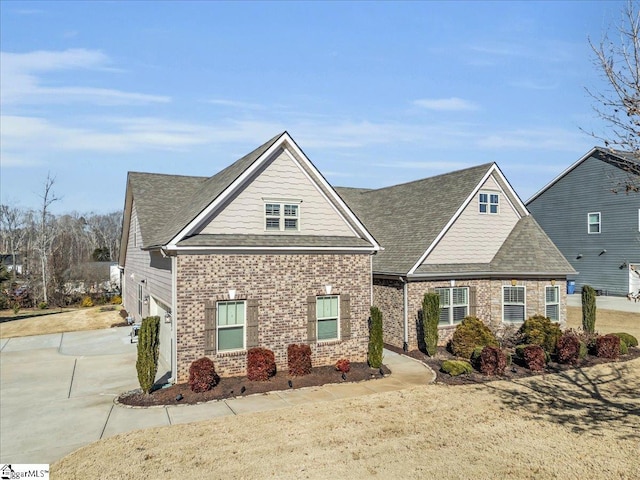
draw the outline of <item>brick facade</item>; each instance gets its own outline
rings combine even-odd
[[[373,304],[383,312],[384,342],[402,349],[404,340],[404,327],[402,282],[398,281],[374,278],[374,295]],[[456,281],[455,287],[475,287],[476,297],[476,316],[489,325],[495,330],[499,330],[510,324],[502,322],[502,286],[512,286],[511,279],[473,279]],[[408,350],[418,349],[419,327],[419,315],[424,294],[430,289],[451,286],[449,279],[440,281],[416,281],[408,283],[408,320],[409,326]],[[547,279],[516,280],[516,286],[525,286],[526,295],[525,318],[545,313],[545,287],[551,285],[551,280]],[[560,323],[564,324],[566,320],[566,280],[556,280],[555,285],[559,287],[560,297]],[[452,336],[455,326],[439,327],[439,344],[444,345]]]
[[[274,350],[278,370],[287,370],[287,346],[292,343],[307,343],[307,296],[325,295],[325,285],[332,285],[331,295],[350,294],[351,335],[349,339],[330,342],[311,342],[313,366],[333,364],[342,357],[354,362],[366,361],[368,342],[368,320],[371,301],[371,266],[368,254],[268,254],[206,255],[202,254],[180,255],[177,259],[177,309],[176,313],[177,357],[177,383],[188,381],[188,370],[191,363],[204,355],[205,301],[210,300],[228,300],[231,288],[236,291],[235,300],[254,299],[258,301],[258,330],[259,346]],[[246,351],[209,355],[215,363],[217,373],[222,376],[246,375]]]

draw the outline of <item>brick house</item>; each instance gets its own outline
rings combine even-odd
[[[336,190],[384,248],[373,259],[373,303],[382,310],[385,343],[410,350],[418,348],[422,341],[420,312],[422,298],[427,291],[439,293],[441,307],[439,336],[442,343],[448,339],[456,326],[466,315],[474,315],[496,328],[520,322],[535,314],[542,314],[560,323],[566,321],[566,280],[575,271],[529,213],[498,167],[492,163],[399,185],[374,190],[342,188]]]
[[[371,303],[371,258],[382,248],[286,132],[278,135],[211,178],[129,172],[127,181],[120,260],[124,307],[138,321],[149,315],[160,315],[160,364],[169,373],[173,382],[186,382],[190,363],[203,355],[212,358],[221,377],[246,373],[246,351],[255,345],[274,350],[278,369],[287,369],[286,349],[290,343],[307,343],[311,345],[313,365],[329,365],[341,358],[366,361],[368,338],[367,322]]]

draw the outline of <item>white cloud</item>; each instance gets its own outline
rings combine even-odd
[[[540,149],[574,152],[584,150],[586,144],[584,135],[577,132],[556,128],[534,128],[530,129],[517,129],[489,134],[480,138],[477,142],[477,146],[487,149],[529,149],[542,150]]]
[[[211,104],[226,107],[241,109],[258,110],[262,110],[266,108],[262,105],[258,104],[239,101],[223,99],[213,99],[211,100],[207,100],[204,102]]]
[[[414,101],[413,104],[426,109],[440,111],[469,111],[478,110],[478,105],[472,102],[456,97],[450,97],[452,98],[432,99],[419,99]]]
[[[412,169],[436,171],[450,171],[463,169],[472,165],[466,162],[450,161],[426,161],[422,162],[418,161],[411,162],[407,161],[397,161],[399,162],[376,163],[371,166],[386,168],[391,168]]]

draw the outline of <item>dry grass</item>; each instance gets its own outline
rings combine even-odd
[[[39,316],[0,323],[0,338],[8,338],[85,330],[93,330],[107,328],[116,323],[122,322],[122,318],[118,314],[121,306],[113,306],[116,310],[101,312],[101,307],[86,308],[57,314]]]
[[[92,478],[319,478],[430,478],[436,476],[443,479],[550,478],[640,478],[639,452],[640,432],[640,360],[624,363],[615,363],[512,382],[494,382],[483,385],[459,386],[429,385],[400,391],[234,417],[226,417],[198,423],[131,432],[94,443],[77,451],[51,466],[51,478],[77,479]]]
[[[640,313],[634,313],[610,310],[597,309],[596,314],[596,319],[595,330],[601,334],[608,333],[625,332],[631,334],[640,340]],[[581,307],[567,307],[567,326],[574,328],[581,328],[582,322],[582,318]]]

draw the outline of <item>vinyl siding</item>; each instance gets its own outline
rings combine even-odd
[[[356,236],[345,221],[334,209],[329,201],[325,199],[312,182],[285,152],[283,151],[240,193],[202,229],[201,234],[274,234],[273,230],[266,232],[264,226],[265,221],[264,210],[265,200],[280,200],[282,204],[289,200],[295,203],[299,202],[299,231],[279,232],[285,235],[313,235]]]

